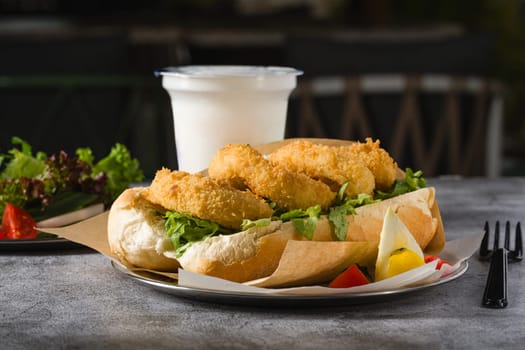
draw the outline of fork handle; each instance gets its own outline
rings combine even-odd
[[[505,248],[499,248],[494,251],[492,258],[482,301],[482,306],[490,308],[504,308],[508,305],[507,296],[507,257],[508,253]]]

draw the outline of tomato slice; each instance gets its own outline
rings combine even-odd
[[[368,279],[358,266],[357,264],[353,264],[333,280],[332,280],[328,286],[332,288],[347,288],[366,284],[370,283]]]
[[[36,224],[32,217],[26,211],[11,204],[7,203],[3,214],[1,231],[0,236],[4,235],[8,239],[34,239],[37,235]]]
[[[425,263],[427,263],[437,260],[438,262],[436,266],[436,270],[440,270],[443,264],[448,264],[448,262],[436,256],[430,255],[426,255],[424,261],[425,259]]]

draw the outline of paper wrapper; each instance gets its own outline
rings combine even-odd
[[[358,262],[366,266],[373,266],[377,252],[377,242],[322,242],[300,241],[289,241],[286,247],[277,270],[271,276],[247,283],[252,285],[269,287],[274,286],[282,286],[299,283],[310,284],[325,281],[352,264]],[[45,232],[52,233],[95,250],[124,265],[131,271],[145,271],[177,279],[178,273],[162,272],[139,268],[128,265],[118,259],[110,250],[107,237],[107,229],[108,211],[101,214],[73,225],[57,228],[45,228]],[[304,269],[305,265],[313,268]]]
[[[446,266],[440,271],[435,270],[436,261],[388,279],[362,286],[347,288],[329,288],[317,285],[313,286],[289,288],[266,288],[270,285],[279,284],[284,285],[288,283],[282,283],[299,264],[304,264],[310,266],[318,265],[316,274],[305,276],[295,275],[305,283],[317,283],[316,278],[324,279],[326,273],[325,269],[332,267],[335,271],[350,263],[352,259],[362,259],[362,257],[350,258],[344,254],[358,248],[362,250],[364,255],[369,254],[368,249],[373,250],[371,255],[375,257],[377,244],[362,242],[326,242],[290,241],[281,260],[281,264],[273,275],[265,278],[243,284],[194,273],[180,269],[178,274],[146,270],[163,276],[178,279],[178,285],[186,287],[231,292],[266,294],[312,295],[325,295],[351,293],[371,293],[430,283],[435,281],[458,268],[461,263],[475,253],[483,237],[482,232],[459,239],[447,242],[444,249],[439,255],[453,266]],[[45,228],[46,232],[53,233],[72,241],[89,247],[116,261],[118,259],[111,253],[107,239],[107,221],[108,211],[99,215],[78,223],[63,228]],[[319,249],[326,252],[321,259],[328,259],[326,264],[320,264]],[[129,271],[139,273],[145,269],[127,266]],[[339,248],[335,254],[333,248],[336,244]],[[297,250],[297,245],[304,246]]]
[[[347,293],[370,293],[429,283],[433,282],[458,268],[460,263],[475,253],[484,234],[480,233],[457,240],[447,242],[440,256],[452,264],[439,271],[435,271],[436,261],[388,279],[362,286],[347,288],[337,289],[320,286],[313,286],[289,288],[267,288],[271,286],[278,286],[283,287],[291,283],[300,282],[306,284],[321,282],[358,260],[372,264],[377,252],[377,244],[368,242],[329,242],[289,241],[278,268],[271,276],[242,284],[194,273],[180,269],[178,273],[168,273],[127,266],[129,271],[138,273],[145,271],[179,280],[177,285],[194,288],[217,290],[227,292],[259,293],[266,294],[319,295],[325,295]],[[111,252],[107,239],[107,225],[108,211],[94,217],[69,226],[58,228],[45,228],[46,232],[53,233],[67,239],[91,248],[122,264]],[[314,267],[314,273],[308,269],[297,269],[298,265]],[[294,280],[289,279],[293,274]],[[303,271],[300,275],[296,271]],[[355,255],[358,250],[360,255]]]
[[[109,211],[105,211],[105,212],[74,224],[62,227],[48,227],[42,228],[43,232],[51,233],[68,240],[86,246],[95,250],[113,259],[117,259],[111,252],[108,241],[107,234],[107,226]]]
[[[321,296],[341,294],[370,293],[395,290],[397,289],[422,285],[434,282],[457,270],[461,263],[474,254],[479,246],[483,237],[483,233],[478,233],[460,239],[447,242],[445,248],[440,256],[448,261],[451,265],[444,265],[440,270],[436,270],[437,260],[420,267],[381,281],[355,287],[347,288],[330,288],[318,285],[314,286],[275,289],[273,288],[261,288],[250,285],[251,282],[243,284],[181,270],[179,272],[179,278],[178,282],[179,286],[202,289],[214,290],[231,293],[238,293],[286,295],[316,295]]]
[[[309,285],[317,283],[321,283],[334,278],[346,268],[355,263],[365,266],[373,266],[377,255],[378,246],[376,242],[320,241],[298,241],[290,240],[287,244],[276,270],[273,274],[267,277],[244,283],[246,284],[261,287],[282,287],[294,285]]]

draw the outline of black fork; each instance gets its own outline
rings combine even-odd
[[[520,221],[516,224],[514,239],[514,245],[512,251],[510,248],[510,237],[511,231],[510,226],[510,222],[506,221],[505,229],[504,247],[501,247],[499,242],[500,228],[500,224],[497,220],[495,227],[493,249],[489,249],[489,241],[490,231],[488,222],[485,223],[485,234],[481,243],[479,251],[480,258],[484,260],[491,260],[489,271],[482,301],[482,306],[493,308],[502,308],[506,307],[508,303],[507,296],[507,266],[508,262],[522,261],[523,249],[521,227]]]
[[[510,238],[511,232],[510,223],[508,220],[505,225],[504,247],[508,252],[508,261],[522,261],[523,251],[522,236],[521,223],[518,222],[515,229],[514,244],[512,251],[510,248]],[[499,244],[500,230],[500,224],[498,220],[495,225],[493,249],[489,249],[489,240],[490,238],[489,223],[485,221],[484,231],[485,233],[479,249],[479,257],[483,260],[490,260],[496,250],[500,248]]]

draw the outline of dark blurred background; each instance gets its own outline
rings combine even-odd
[[[11,147],[11,137],[16,135],[30,142],[35,149],[50,153],[63,149],[69,152],[78,147],[91,146],[98,158],[105,155],[116,141],[126,144],[139,159],[148,178],[161,166],[177,167],[169,98],[153,70],[163,67],[186,64],[223,64],[288,65],[306,71],[290,100],[286,137],[335,137],[361,140],[367,135],[381,139],[382,145],[394,154],[401,166],[423,167],[427,175],[458,174],[468,176],[525,175],[525,33],[524,2],[520,0],[439,0],[429,1],[407,0],[268,0],[177,0],[124,1],[0,0],[0,150],[4,152]]]

